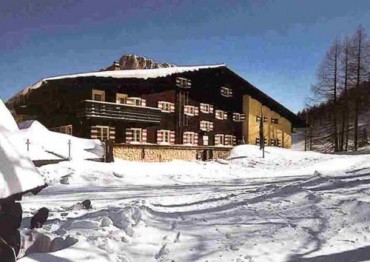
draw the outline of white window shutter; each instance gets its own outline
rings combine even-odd
[[[200,121],[200,129],[203,130],[205,129],[205,122],[204,121]]]
[[[142,137],[142,142],[145,143],[147,142],[147,130],[146,129],[142,129],[142,135],[141,133]]]
[[[188,137],[185,132],[184,134],[183,132],[183,144],[187,144],[188,142]]]
[[[210,105],[210,113],[213,113],[214,112],[214,108],[213,105]]]
[[[227,119],[228,115],[227,112],[224,111],[223,119]]]
[[[175,112],[175,104],[173,103],[171,103],[170,110],[171,112]]]
[[[236,136],[233,136],[233,145],[236,145]]]
[[[162,130],[157,130],[157,143],[162,143],[163,141],[163,134]]]
[[[227,135],[225,135],[224,140],[224,144],[227,145],[229,144],[229,136]]]
[[[216,116],[215,114],[216,119],[222,119],[221,110],[216,110],[215,113],[216,111]]]
[[[146,101],[147,100],[143,99],[141,101],[141,106],[146,106]]]
[[[215,145],[220,145],[220,137],[221,136],[217,135],[215,137]]]
[[[126,137],[126,143],[130,144],[131,143],[132,143],[133,136],[132,131],[131,129],[126,129],[126,133],[125,131]]]
[[[163,108],[163,102],[162,101],[158,101],[158,108],[162,110]]]
[[[243,121],[246,119],[246,115],[245,114],[241,114],[240,116],[240,120]]]
[[[210,131],[213,131],[214,127],[213,122],[210,122]]]
[[[187,81],[187,88],[191,88],[191,80],[189,78]]]
[[[175,144],[175,131],[170,131],[170,144]]]
[[[198,107],[194,107],[194,113],[197,117],[199,114],[199,108]]]
[[[109,130],[109,139],[114,141],[115,139],[115,127],[110,127]]]
[[[197,145],[198,145],[198,135],[196,132],[194,135],[194,144]]]
[[[91,138],[93,139],[97,139],[98,137],[98,127],[95,126],[91,126]]]

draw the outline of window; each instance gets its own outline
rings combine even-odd
[[[146,100],[136,97],[128,97],[126,100],[126,102],[128,105],[141,106],[146,106]]]
[[[105,101],[105,91],[101,90],[97,90],[93,89],[92,92],[92,100],[97,101]]]
[[[198,134],[197,134],[193,132],[184,132],[183,135],[183,144],[193,145],[197,145],[198,143]]]
[[[208,113],[213,113],[214,110],[212,105],[208,104],[201,103],[200,106],[200,111],[203,113],[210,114]]]
[[[232,135],[225,135],[225,145],[235,145],[236,143],[236,137]]]
[[[163,131],[163,142],[168,143],[170,143],[170,131]]]
[[[256,122],[260,122],[261,118],[261,116],[256,116]],[[268,122],[268,118],[267,117],[263,117],[264,119],[263,123],[264,122]]]
[[[108,140],[109,140],[109,127],[105,127],[102,126],[98,127],[97,126],[98,134],[98,139],[103,140],[101,141]]]
[[[221,95],[225,97],[232,97],[233,95],[233,90],[230,88],[225,87],[221,87],[220,90]]]
[[[190,116],[195,116],[199,115],[199,111],[198,107],[187,105],[185,105],[184,108],[184,114]]]
[[[256,145],[260,145],[260,137],[256,137]],[[264,141],[264,145],[268,145],[268,140],[265,136]]]
[[[207,121],[200,121],[200,129],[203,131],[212,131],[213,129],[213,122]]]
[[[72,135],[73,129],[72,125],[68,125],[64,126],[61,126],[49,129],[54,132],[62,133],[70,135]]]
[[[274,146],[281,147],[281,140],[279,139],[271,139],[271,145]]]
[[[215,145],[227,145],[231,146],[232,145],[236,145],[236,136],[231,135],[217,134],[215,136]]]
[[[233,121],[237,122],[241,122],[245,120],[245,114],[235,113],[233,113]]]
[[[279,119],[277,118],[271,118],[271,123],[275,124],[279,124]]]
[[[163,101],[159,101],[158,104],[158,109],[159,107],[162,111],[163,112],[175,112],[175,104],[173,103]]]
[[[164,144],[174,144],[175,142],[175,131],[165,130],[157,130],[157,143],[159,144],[163,143]]]
[[[176,80],[176,86],[180,88],[191,88],[191,80],[185,78],[177,77]]]
[[[215,137],[215,143],[216,147],[218,145],[224,145],[224,141],[225,137],[223,134],[216,134]]]
[[[136,128],[130,128],[126,129],[126,142],[131,144],[132,143],[146,143],[147,139],[147,131],[146,129]]]
[[[127,94],[123,94],[117,93],[116,96],[116,103],[121,104],[126,104],[127,102]]]
[[[132,142],[141,142],[142,140],[142,134],[141,129],[132,129]]]
[[[219,120],[227,119],[227,112],[226,112],[222,110],[217,110],[216,109],[215,114],[216,119],[221,119]]]
[[[91,129],[91,138],[96,139],[100,139],[101,141],[110,140],[115,140],[115,127],[103,126],[92,126]]]

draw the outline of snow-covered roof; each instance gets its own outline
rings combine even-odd
[[[64,75],[53,77],[45,78],[34,84],[26,88],[20,92],[15,95],[11,100],[18,96],[27,94],[29,90],[39,88],[43,82],[51,80],[56,80],[69,78],[90,77],[100,77],[123,78],[133,78],[144,79],[153,78],[164,77],[175,74],[188,72],[197,71],[205,69],[217,68],[227,66],[224,64],[218,64],[216,65],[188,66],[180,66],[164,68],[150,69],[127,70],[105,71],[92,72],[75,74]]]
[[[0,120],[0,200],[15,194],[27,192],[34,189],[45,185],[44,181],[32,162],[26,155],[26,145],[19,146],[12,135],[15,131],[15,121],[1,100],[0,101]]]

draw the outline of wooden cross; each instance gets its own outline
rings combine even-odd
[[[70,138],[68,141],[68,158],[71,159],[71,143],[72,145]]]
[[[27,148],[28,153],[29,151],[30,148],[29,147],[31,143],[28,138],[26,142]]]

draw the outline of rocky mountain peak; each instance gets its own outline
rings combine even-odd
[[[147,58],[142,56],[138,56],[133,54],[129,54],[127,55],[123,55],[119,60],[114,62],[112,65],[105,69],[106,70],[126,70],[145,69],[166,68],[171,67],[175,67],[175,65],[167,63],[160,63],[152,59]]]

